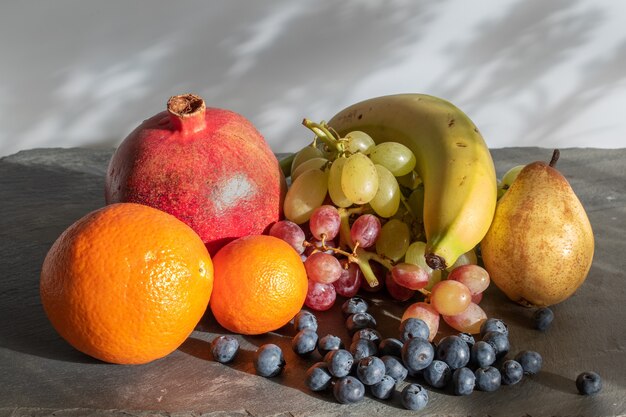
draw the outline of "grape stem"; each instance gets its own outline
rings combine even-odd
[[[316,139],[321,140],[325,145],[341,154],[344,153],[344,149],[343,142],[332,133],[324,122],[317,123],[305,118],[302,123],[306,127],[312,131],[316,135]]]
[[[353,214],[360,214],[367,211],[366,205],[353,208],[339,208],[340,220],[340,246],[349,247],[353,252],[347,256],[349,261],[357,264],[370,287],[375,287],[380,284],[374,273],[369,262],[374,261],[389,269],[393,268],[394,264],[389,259],[382,257],[376,253],[367,251],[353,242],[350,233],[349,217]]]

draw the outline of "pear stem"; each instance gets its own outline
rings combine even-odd
[[[560,156],[560,152],[558,149],[554,149],[552,157],[549,163],[549,166],[553,168],[554,168]]]

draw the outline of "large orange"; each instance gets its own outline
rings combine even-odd
[[[212,261],[201,239],[191,228],[173,216],[151,207],[130,203],[110,205],[90,213],[76,222],[61,234],[47,254],[41,271],[40,292],[43,306],[53,326],[63,338],[80,351],[104,361],[122,364],[136,364],[149,362],[171,353],[189,336],[207,308],[212,289],[213,277]]]
[[[292,247],[281,239],[265,235],[253,235],[240,238],[231,242],[218,251],[213,260],[215,271],[214,288],[210,306],[214,316],[221,326],[235,333],[251,335],[260,334],[278,329],[288,323],[300,310],[306,297],[308,285],[306,273],[300,257]]]

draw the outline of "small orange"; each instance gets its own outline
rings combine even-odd
[[[135,364],[146,363],[170,354],[189,336],[207,308],[212,289],[213,277],[212,261],[201,239],[191,228],[173,216],[151,207],[132,203],[111,204],[88,214],[64,231],[50,249],[44,261],[41,274],[40,293],[43,306],[53,326],[64,339],[81,352],[107,362],[123,364]]]
[[[260,334],[278,329],[288,323],[300,310],[306,298],[308,283],[306,272],[299,255],[289,244],[275,237],[264,235],[251,235],[232,241],[217,252],[213,259],[215,271],[214,289],[210,304],[213,315],[221,326],[232,332],[249,335]]]

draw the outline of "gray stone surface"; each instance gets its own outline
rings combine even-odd
[[[295,357],[290,348],[291,329],[287,327],[271,334],[255,337],[240,337],[243,348],[233,365],[225,366],[211,360],[208,343],[217,335],[225,332],[207,315],[187,341],[170,356],[142,366],[122,366],[103,363],[77,352],[57,335],[45,317],[38,295],[39,270],[48,248],[65,228],[88,212],[103,205],[104,171],[111,152],[80,149],[41,149],[21,152],[0,160],[0,416],[117,416],[330,415],[408,415],[413,413],[403,410],[397,398],[390,401],[377,401],[370,398],[355,406],[340,406],[330,395],[308,392],[303,383],[305,369],[318,358],[306,360]],[[596,255],[587,281],[572,298],[554,307],[556,318],[551,329],[544,334],[530,328],[531,311],[507,301],[493,285],[482,304],[490,316],[504,318],[510,325],[512,354],[524,349],[538,350],[545,358],[542,373],[492,393],[476,392],[468,397],[457,397],[438,390],[429,390],[430,400],[427,415],[626,415],[626,312],[624,308],[626,257],[626,150],[563,149],[558,167],[566,175],[587,209],[596,237]],[[255,347],[270,341],[282,346],[289,364],[281,377],[267,379],[255,375],[251,360]],[[499,175],[516,164],[549,159],[552,150],[533,148],[492,150]],[[394,336],[405,304],[393,304],[383,295],[370,296],[381,333]],[[604,391],[593,397],[578,396],[574,382],[578,372],[595,369],[604,379]],[[331,311],[319,314],[320,334],[334,333],[349,341],[337,304]],[[442,325],[441,335],[451,331]]]

